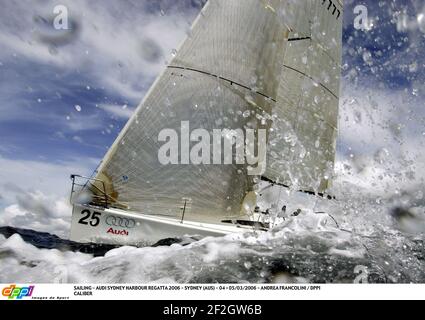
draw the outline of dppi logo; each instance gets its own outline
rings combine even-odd
[[[22,287],[16,287],[16,285],[11,285],[11,286],[3,288],[2,293],[3,297],[8,297],[8,299],[21,299],[24,297],[31,297],[34,289],[34,286]]]

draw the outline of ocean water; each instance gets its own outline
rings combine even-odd
[[[48,234],[2,227],[0,234],[0,282],[40,283],[361,283],[425,283],[425,259],[424,236],[420,233],[411,234],[397,227],[398,221],[417,218],[400,209],[391,211],[387,219],[394,224],[386,226],[369,221],[370,225],[359,225],[355,229],[352,221],[337,217],[305,211],[299,217],[292,217],[272,230],[264,233],[251,232],[219,238],[205,238],[198,241],[191,239],[169,239],[153,247],[114,247],[76,244]],[[412,224],[423,223],[419,220]],[[339,219],[337,227],[335,222]]]

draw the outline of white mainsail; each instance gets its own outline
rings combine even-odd
[[[341,60],[342,24],[343,9],[341,1],[333,0],[308,0],[306,1],[287,1],[283,9],[283,15],[291,30],[290,37],[283,63],[284,67],[278,92],[277,102],[273,111],[273,125],[269,135],[268,164],[267,171],[264,177],[271,181],[292,187],[298,190],[317,193],[325,193],[329,187],[334,165],[336,145]]]
[[[267,170],[264,176],[268,179],[307,190],[324,192],[327,186],[326,172],[333,164],[338,97],[342,9],[340,4],[335,2],[341,15],[336,19],[323,0],[286,1],[282,0],[209,0],[194,24],[190,34],[170,64],[156,81],[105,157],[98,171],[97,178],[105,182],[109,200],[117,206],[146,214],[180,217],[182,201],[189,199],[191,210],[185,214],[185,219],[209,222],[240,215],[243,199],[252,189],[254,177],[247,176],[247,165],[217,165],[171,164],[165,166],[159,163],[158,154],[161,144],[158,140],[159,131],[168,128],[180,131],[182,121],[188,121],[193,129],[203,128],[210,132],[214,129],[267,128],[270,132]],[[284,134],[291,134],[299,139],[295,145]],[[299,157],[305,150],[305,157]],[[307,38],[298,41],[294,38]]]

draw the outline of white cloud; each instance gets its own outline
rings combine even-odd
[[[68,238],[69,237],[72,209],[66,198],[57,199],[56,197],[49,197],[40,192],[33,193],[24,193],[19,198],[19,203],[8,206],[1,211],[0,212],[0,226],[9,226],[24,229],[36,230],[42,232],[52,233],[64,238]]]
[[[39,191],[50,197],[62,198],[69,195],[70,187],[70,174],[80,173],[81,174],[90,175],[98,163],[98,159],[76,159],[71,162],[54,164],[47,162],[28,160],[13,160],[4,158],[0,156],[0,194],[2,194],[4,201],[10,204],[15,202],[16,195]]]
[[[12,226],[20,228],[24,228],[53,233],[66,238],[69,236],[69,232],[71,212],[71,207],[68,203],[71,184],[70,178],[70,174],[77,174],[90,175],[98,162],[95,158],[86,160],[76,159],[72,162],[57,164],[36,161],[14,160],[7,159],[0,157],[0,192],[1,196],[0,201],[0,222],[0,226]]]
[[[71,114],[67,117],[55,116],[51,116],[51,120],[61,124],[66,128],[74,132],[79,132],[87,130],[103,129],[105,125],[97,114],[87,115],[79,115]],[[49,116],[46,117],[49,118]]]
[[[126,105],[121,106],[108,104],[103,104],[98,106],[105,111],[109,114],[120,119],[128,119],[132,116],[134,112],[134,108],[130,108]]]
[[[70,19],[78,25],[78,32],[58,45],[53,41],[46,41],[54,30],[44,23],[37,22],[52,16],[55,2],[47,1],[38,4],[36,10],[32,1],[23,0],[18,3],[7,4],[0,16],[0,38],[3,48],[0,54],[0,59],[11,59],[13,53],[22,56],[31,61],[44,63],[66,70],[84,70],[84,74],[110,91],[123,96],[132,101],[139,101],[143,95],[143,88],[151,83],[153,79],[165,66],[165,60],[171,57],[171,51],[181,43],[194,17],[193,9],[182,12],[169,12],[165,18],[154,12],[147,12],[149,1],[135,2],[130,1],[117,3],[113,1],[91,2],[80,0],[65,0],[60,3],[68,7]]]
[[[83,138],[82,138],[79,136],[73,136],[72,139],[77,142],[81,144],[85,143],[84,142]]]

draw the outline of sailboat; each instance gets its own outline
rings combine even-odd
[[[219,236],[248,231],[264,232],[273,227],[274,222],[263,218],[271,213],[258,205],[260,194],[259,185],[289,189],[327,199],[335,159],[340,77],[343,5],[341,0],[209,0],[195,21],[187,38],[175,53],[172,60],[156,80],[105,156],[93,177],[72,176],[71,201],[73,205],[71,241],[135,245],[150,244],[166,238],[189,236]],[[209,132],[220,130],[226,132],[256,130],[267,130],[267,139],[264,145],[258,144],[254,151],[266,146],[266,160],[260,173],[250,175],[251,165],[242,161],[220,163],[212,160],[201,163],[186,162],[183,150],[197,143],[193,140],[179,140],[177,148],[180,152],[174,163],[162,164],[158,155],[165,142],[158,138],[164,129],[173,130],[183,137],[191,131],[188,127]],[[232,141],[234,156],[237,142]],[[219,152],[216,160],[224,160]]]

